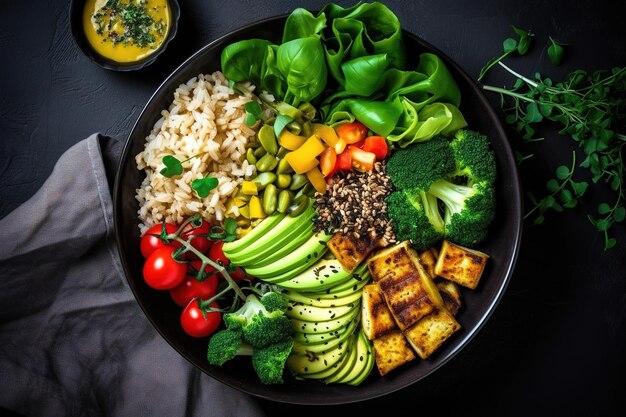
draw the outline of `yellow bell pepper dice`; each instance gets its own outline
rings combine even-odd
[[[293,151],[286,154],[285,158],[296,174],[303,174],[315,167],[320,163],[315,156],[311,156],[305,155],[298,151]]]
[[[325,147],[317,135],[312,135],[303,145],[296,150],[287,153],[285,158],[294,171],[299,174],[303,174],[320,164],[316,157],[324,151]]]
[[[249,203],[249,215],[251,219],[258,219],[265,218],[266,214],[263,208],[261,199],[257,196],[252,196]]]
[[[325,193],[327,184],[326,183],[324,176],[318,167],[315,167],[310,170],[306,172],[307,177],[317,192],[321,194]]]
[[[301,151],[307,155],[311,155],[312,157],[316,157],[321,154],[324,150],[326,146],[322,142],[319,136],[315,134],[311,135],[301,147],[296,150]]]
[[[258,195],[258,190],[257,186],[254,182],[245,180],[241,184],[241,191],[243,194],[250,195]]]
[[[291,151],[295,150],[302,146],[306,142],[306,137],[296,135],[290,132],[285,128],[279,136],[279,142],[281,146]]]
[[[312,124],[313,133],[317,135],[330,147],[334,147],[339,140],[339,138],[336,133],[335,129],[330,126],[321,124],[314,123],[316,124]]]

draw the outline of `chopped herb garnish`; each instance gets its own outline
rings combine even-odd
[[[150,47],[155,47],[157,42],[157,36],[161,38],[164,35],[166,27],[162,20],[155,21],[146,5],[146,0],[130,0],[127,2],[121,2],[118,0],[108,0],[105,5],[92,15],[92,20],[96,27],[96,32],[102,36],[106,36],[104,41],[109,41],[114,44],[133,45],[143,48]],[[113,27],[122,27],[123,31],[114,30]]]

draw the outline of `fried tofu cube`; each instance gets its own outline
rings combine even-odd
[[[415,324],[408,329],[404,331],[404,335],[408,342],[419,356],[421,359],[427,359],[447,340],[462,327],[447,310],[442,308],[437,310],[421,319]]]
[[[369,340],[373,340],[393,330],[398,328],[391,312],[388,307],[378,283],[364,285],[362,292],[362,318],[361,322],[363,330]]]
[[[445,240],[444,239],[435,268],[435,274],[443,278],[468,288],[475,289],[479,282],[482,275],[489,256],[482,252],[464,247]]]
[[[415,252],[408,246],[408,242],[405,241],[382,249],[372,254],[367,261],[367,265],[372,277],[372,280],[376,282],[386,277],[402,277],[408,273],[415,272],[414,257]]]
[[[415,353],[400,330],[395,330],[373,340],[373,347],[375,358],[375,362],[379,373],[382,377],[394,369],[415,359],[416,357]]]
[[[433,247],[424,251],[419,254],[419,261],[430,276],[433,280],[436,276],[434,271],[436,263],[438,259],[439,254],[437,249]]]
[[[362,236],[357,238],[353,233],[348,233],[336,232],[327,243],[327,247],[331,251],[346,270],[353,271],[357,266],[363,262],[376,246],[379,243],[368,236]]]
[[[458,285],[450,281],[442,280],[438,282],[437,281],[436,285],[443,299],[444,305],[449,312],[455,317],[461,307],[461,293]]]
[[[401,330],[405,330],[416,322],[436,309],[444,307],[442,298],[436,286],[428,274],[418,262],[415,262],[413,271],[401,277],[389,276],[382,279],[379,283],[388,306],[395,319],[396,323]]]

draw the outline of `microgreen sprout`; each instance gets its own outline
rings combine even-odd
[[[162,162],[164,166],[159,172],[165,177],[169,178],[181,175],[183,172],[183,163],[204,154],[198,154],[190,157],[182,161],[171,155],[167,155],[162,158]],[[205,198],[209,195],[211,191],[219,185],[219,179],[212,177],[206,177],[193,180],[190,186],[200,198]]]
[[[575,207],[590,183],[584,180],[574,181],[574,174],[583,169],[591,174],[591,183],[603,183],[613,192],[610,201],[601,203],[598,207],[598,215],[588,215],[589,220],[604,237],[604,249],[610,249],[616,245],[616,239],[608,235],[613,224],[622,222],[626,216],[626,188],[623,181],[626,177],[623,152],[626,145],[626,135],[618,129],[623,129],[626,118],[626,67],[616,67],[609,70],[599,70],[590,73],[580,70],[572,71],[563,82],[555,82],[539,73],[530,78],[516,72],[502,62],[498,62],[499,66],[516,78],[511,88],[483,85],[484,90],[500,94],[502,107],[505,112],[505,122],[511,125],[527,143],[543,139],[535,137],[537,126],[548,121],[554,122],[560,127],[559,134],[569,137],[576,142],[585,159],[577,165],[575,154],[570,168],[562,165],[557,168],[555,177],[546,183],[549,194],[540,199],[529,193],[529,199],[532,205],[526,216],[536,213],[535,223],[543,223],[545,211],[552,210],[558,212]],[[519,164],[532,156],[525,156],[517,151],[516,157]],[[562,53],[558,48],[554,48],[551,57],[561,59]],[[551,39],[554,45],[562,45]]]
[[[555,65],[560,65],[563,57],[564,48],[563,47],[565,44],[558,42],[551,37],[550,38],[551,43],[547,51],[550,61]]]
[[[512,25],[512,29],[517,34],[517,39],[512,38],[508,38],[503,41],[503,51],[502,55],[493,58],[487,62],[480,72],[478,78],[479,82],[493,66],[501,61],[512,53],[516,52],[520,55],[525,55],[528,51],[532,43],[532,38],[534,35],[531,31],[518,28]]]
[[[251,101],[243,105],[247,113],[244,121],[247,126],[252,126],[259,120],[266,121],[266,118],[260,105],[257,101]]]

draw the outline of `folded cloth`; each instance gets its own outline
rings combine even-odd
[[[62,156],[42,188],[30,199],[0,221],[0,406],[28,416],[252,416],[265,414],[255,398],[214,380],[197,369],[176,352],[156,331],[141,311],[125,281],[114,241],[112,218],[111,179],[122,147],[121,143],[105,136],[95,134],[75,145]]]

